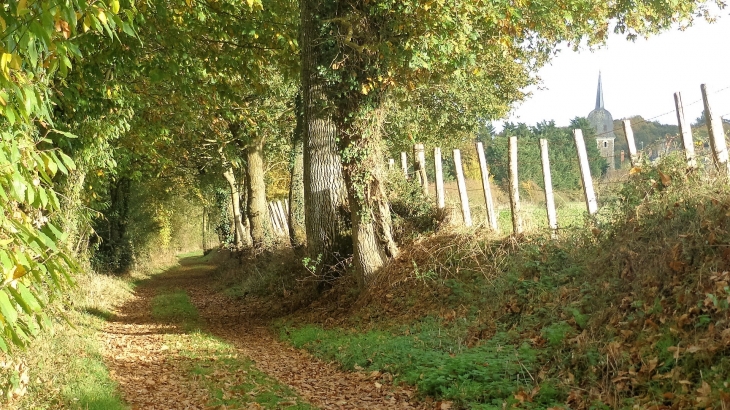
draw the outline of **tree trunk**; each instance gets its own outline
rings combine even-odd
[[[250,233],[254,248],[259,249],[269,248],[271,244],[271,229],[266,199],[266,194],[264,176],[263,145],[263,138],[257,138],[246,148],[245,152],[247,165],[246,170],[246,185],[248,196],[248,201],[247,208],[250,227]]]
[[[132,265],[134,256],[132,246],[129,238],[127,234],[127,225],[129,221],[130,198],[131,188],[131,180],[126,177],[121,177],[112,183],[109,190],[110,196],[110,202],[109,207],[105,210],[103,222],[106,222],[106,230],[95,228],[101,240],[99,244],[98,252],[105,260],[106,265],[101,267],[115,273],[122,273],[127,271]],[[97,223],[103,221],[99,219]]]
[[[335,264],[351,251],[352,241],[346,234],[348,213],[347,194],[342,173],[342,164],[337,148],[338,131],[334,121],[323,89],[325,82],[319,75],[317,69],[318,64],[317,56],[322,54],[319,48],[328,46],[318,38],[318,22],[314,20],[326,18],[325,4],[316,0],[302,0],[301,5],[301,38],[303,118],[304,146],[304,193],[307,252],[313,259],[321,258],[320,268]]]
[[[303,144],[303,116],[300,98],[302,97],[297,96],[296,113],[296,126],[292,138],[291,162],[290,179],[289,204],[287,212],[290,242],[292,247],[299,248],[306,246],[306,232],[305,219],[304,196],[304,167]]]
[[[232,166],[223,173],[223,174],[230,187],[233,212],[234,238],[235,245],[237,249],[241,249],[245,246],[251,246],[251,240],[250,235],[246,232],[242,221],[239,187],[236,181]]]
[[[344,167],[350,204],[353,229],[353,262],[360,284],[365,286],[373,279],[374,275],[388,260],[397,256],[398,249],[392,235],[392,227],[390,209],[383,181],[384,170],[381,146],[382,125],[384,113],[380,107],[363,113],[343,135],[341,151],[347,153]]]
[[[244,185],[246,178],[246,170],[242,169],[241,175],[239,175],[239,180],[242,182],[239,186],[239,198],[241,217],[241,222],[243,227],[245,246],[252,246],[253,242],[250,233],[250,223],[248,215],[248,193],[246,188]]]

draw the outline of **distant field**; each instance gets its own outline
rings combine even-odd
[[[578,227],[583,225],[586,211],[581,192],[556,192],[555,197],[557,212],[558,224],[560,228]],[[544,203],[544,192],[533,184],[527,195],[523,193],[521,199],[521,205],[525,230],[529,231],[548,229],[547,214]],[[472,217],[474,224],[486,223],[486,208],[482,189],[481,181],[467,180],[466,182]],[[498,220],[498,225],[501,232],[512,232],[511,213],[509,203],[509,195],[494,183],[491,187],[494,204],[499,215]],[[462,218],[457,185],[455,181],[445,182],[446,204],[452,211],[452,220],[460,222]],[[435,197],[435,186],[431,184],[431,196]]]

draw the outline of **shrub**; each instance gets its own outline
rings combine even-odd
[[[415,234],[433,231],[437,226],[441,218],[431,200],[423,195],[422,188],[415,179],[407,180],[401,175],[394,171],[389,175],[388,182],[388,189],[393,221],[394,233],[397,240],[415,235]]]

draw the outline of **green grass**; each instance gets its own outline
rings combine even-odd
[[[233,346],[226,342],[203,332],[194,332],[187,334],[174,334],[166,335],[167,344],[181,346],[180,354],[187,360],[183,362],[188,371],[202,382],[210,392],[211,397],[208,406],[225,406],[229,408],[249,408],[255,403],[266,409],[279,409],[306,410],[314,408],[301,400],[294,391],[257,369],[249,358],[239,356]]]
[[[197,250],[193,250],[188,252],[182,253],[177,255],[178,259],[188,258],[195,257],[203,257],[204,255],[203,251],[204,250],[201,249]],[[209,253],[209,255],[211,254],[213,253]]]
[[[584,202],[568,202],[556,207],[557,219],[559,228],[567,229],[583,227],[585,225],[586,207]],[[544,231],[548,230],[547,212],[544,204],[521,203],[524,228],[526,232],[535,231]],[[512,227],[511,210],[507,208],[498,211],[498,226],[502,232],[512,232]]]
[[[199,319],[197,310],[190,300],[187,294],[182,290],[177,290],[170,292],[164,292],[156,295],[152,301],[152,316],[157,320],[180,323],[185,329],[190,330],[195,329],[199,324]]]
[[[73,367],[77,367],[78,371],[73,381],[63,388],[62,393],[70,407],[89,410],[117,410],[128,409],[128,406],[123,403],[117,389],[117,383],[112,380],[101,356],[97,353],[86,357],[81,357],[74,360]],[[87,354],[90,349],[87,347]]]
[[[362,333],[337,329],[327,330],[314,326],[295,328],[281,327],[281,337],[299,348],[304,348],[324,359],[336,361],[349,370],[362,368],[368,371],[376,370],[392,374],[396,381],[403,381],[418,388],[419,393],[442,399],[452,400],[475,409],[503,408],[503,403],[512,404],[517,403],[514,395],[521,390],[529,391],[533,388],[532,375],[537,375],[538,352],[525,343],[520,344],[515,334],[500,332],[482,344],[471,348],[457,344],[462,332],[460,324],[445,325],[440,320],[427,318],[422,321],[398,332],[381,330],[373,330]],[[533,398],[533,407],[522,408],[540,408],[544,405],[560,405],[565,400],[565,392],[554,389],[547,389]]]
[[[115,304],[121,303],[131,295],[129,283],[117,278],[93,274],[77,276],[79,287],[73,290],[69,298],[72,302],[72,309],[66,312],[67,319],[75,326],[73,327],[62,321],[55,323],[52,331],[44,332],[28,346],[26,350],[13,352],[10,356],[12,360],[26,363],[29,370],[29,381],[27,394],[16,401],[8,403],[0,402],[0,408],[37,409],[58,408],[100,410],[120,410],[129,408],[123,401],[117,389],[117,384],[111,377],[101,354],[102,348],[98,334],[107,319],[113,316],[111,310]],[[7,380],[9,375],[0,371],[0,379]]]

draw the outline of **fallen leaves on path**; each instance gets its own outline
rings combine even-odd
[[[327,409],[414,409],[439,408],[441,404],[418,402],[414,399],[415,391],[411,386],[392,386],[392,376],[375,372],[370,373],[341,371],[336,365],[319,360],[308,353],[281,342],[273,335],[267,322],[259,319],[266,312],[257,312],[256,306],[213,292],[209,281],[200,282],[192,281],[186,289],[204,321],[208,331],[234,344],[241,353],[253,359],[259,369],[291,387],[312,405]]]
[[[150,316],[150,305],[156,291],[161,288],[185,290],[198,310],[203,328],[233,345],[237,354],[251,359],[257,369],[289,386],[305,400],[315,406],[326,409],[406,409],[451,408],[449,403],[418,402],[414,399],[415,391],[410,387],[392,385],[390,375],[377,372],[346,372],[277,340],[256,310],[256,307],[215,292],[212,288],[210,277],[215,266],[189,262],[138,286],[135,300],[120,308],[116,320],[108,324],[102,336],[105,347],[105,357],[114,379],[118,381],[124,398],[135,409],[206,409],[206,403],[210,403],[211,395],[205,384],[205,378],[217,377],[224,379],[223,386],[233,387],[236,383],[236,369],[195,377],[189,372],[190,362],[176,345],[167,346],[165,335],[183,332],[173,325],[156,323]],[[277,407],[297,404],[293,398],[290,402],[279,402]],[[223,395],[243,394],[232,389],[223,391]],[[258,391],[254,389],[244,394],[255,395]],[[248,408],[258,408],[255,402]]]
[[[120,315],[116,321],[109,322],[101,335],[103,344],[105,348],[103,352],[111,377],[119,383],[123,398],[134,409],[205,409],[209,394],[205,387],[196,382],[183,367],[178,347],[165,345],[164,334],[178,331],[175,326],[151,323],[150,311],[151,289],[139,289],[134,300],[120,311]]]

